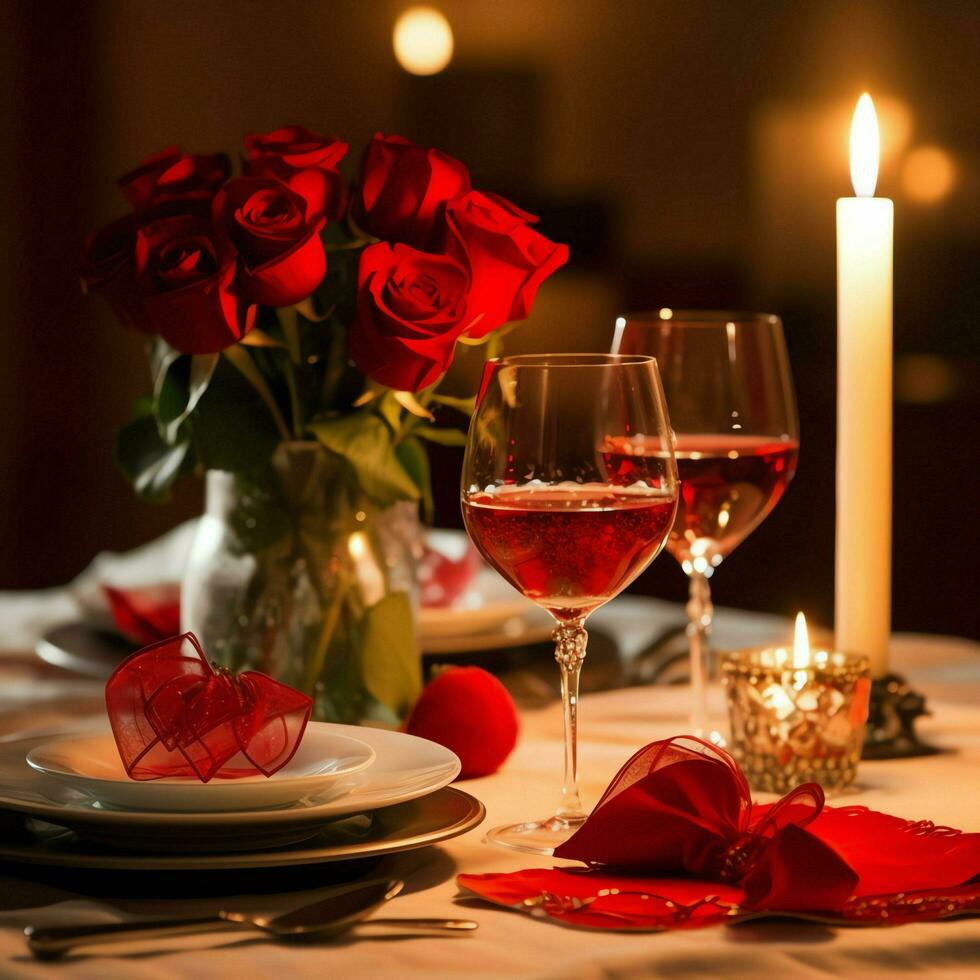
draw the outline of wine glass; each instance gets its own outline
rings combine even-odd
[[[617,320],[612,350],[657,357],[674,427],[676,462],[681,483],[677,513],[667,546],[689,578],[688,628],[694,728],[697,733],[718,739],[709,727],[706,686],[711,675],[709,640],[713,612],[708,580],[726,556],[760,524],[780,500],[794,474],[798,452],[798,423],[793,385],[780,318],[767,314],[662,309],[651,313],[632,314]]]
[[[483,556],[512,586],[553,615],[564,715],[564,780],[559,808],[552,816],[490,830],[490,841],[534,853],[548,854],[586,819],[578,791],[576,738],[579,676],[588,638],[584,626],[587,615],[623,590],[661,551],[674,518],[677,501],[677,476],[665,403],[655,360],[651,357],[598,354],[545,354],[507,357],[488,361],[468,435],[460,492],[466,531]],[[656,453],[626,458],[621,448],[634,446],[655,447]]]

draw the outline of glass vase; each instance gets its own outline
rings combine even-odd
[[[281,444],[264,473],[247,475],[211,470],[207,475],[205,513],[198,526],[182,588],[182,629],[196,634],[209,658],[236,671],[251,669],[264,672],[314,697],[314,719],[350,723],[370,719],[395,724],[411,706],[422,680],[414,623],[418,592],[415,571],[423,546],[416,504],[405,501],[383,509],[372,505],[359,490],[341,461],[314,443]]]

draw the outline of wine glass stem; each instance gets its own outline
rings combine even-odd
[[[585,817],[579,794],[577,779],[577,716],[580,670],[586,654],[587,633],[583,626],[584,619],[573,623],[563,623],[558,626],[553,635],[555,643],[555,657],[561,672],[561,689],[564,718],[564,773],[561,803],[556,813],[558,819],[573,820]]]
[[[709,637],[711,630],[713,609],[708,578],[696,572],[689,575],[689,601],[686,608],[689,622],[686,630],[689,642],[690,670],[693,703],[692,710],[692,726],[696,735],[706,737],[709,733],[709,721],[707,699],[710,654]]]

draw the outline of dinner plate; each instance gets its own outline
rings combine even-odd
[[[152,780],[133,780],[127,775],[111,732],[46,741],[26,754],[26,763],[39,773],[86,793],[101,804],[127,809],[187,812],[250,810],[284,806],[308,797],[325,797],[329,790],[331,799],[353,788],[354,782],[348,778],[368,767],[375,760],[375,750],[359,739],[310,724],[292,760],[268,778],[260,774],[238,778],[215,777],[206,783],[193,778],[164,778]],[[249,765],[240,755],[228,763],[231,768]]]
[[[476,798],[454,787],[447,787],[418,799],[379,810],[370,814],[351,816],[323,825],[300,844],[264,850],[253,848],[232,853],[200,853],[178,849],[170,853],[135,853],[106,849],[103,842],[82,836],[72,830],[47,826],[29,833],[22,825],[15,831],[9,828],[0,837],[0,861],[56,867],[111,871],[160,872],[188,872],[304,866],[372,858],[425,847],[458,836],[481,824],[486,810]]]
[[[459,653],[509,647],[539,642],[550,637],[555,625],[549,614],[519,593],[496,572],[482,564],[468,587],[450,607],[425,607],[419,610],[418,623],[421,648],[425,654]],[[455,539],[459,547],[465,547],[466,537],[463,531],[438,531],[440,550],[450,554],[448,543]]]
[[[253,849],[311,836],[325,821],[353,813],[364,813],[425,796],[449,784],[460,773],[460,763],[455,754],[436,743],[400,732],[312,722],[307,728],[321,728],[362,741],[377,753],[374,764],[349,778],[353,784],[343,796],[335,793],[304,799],[283,807],[244,811],[172,812],[118,809],[104,806],[79,790],[41,775],[26,764],[26,754],[51,738],[52,734],[0,739],[0,808],[11,810],[77,830],[90,839],[97,838],[112,846],[215,850]],[[79,737],[94,734],[91,729],[79,732]]]
[[[119,664],[138,648],[135,644],[115,631],[84,620],[80,620],[55,626],[42,635],[36,646],[36,654],[45,663],[89,677],[100,679],[108,679]]]

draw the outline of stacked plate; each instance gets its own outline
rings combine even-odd
[[[109,729],[0,740],[0,809],[18,814],[23,832],[0,836],[0,859],[20,863],[122,870],[190,870],[274,867],[371,857],[424,846],[461,834],[482,822],[485,808],[475,798],[448,785],[460,772],[460,762],[452,752],[430,741],[397,732],[312,722],[294,759],[271,777],[216,778],[205,784],[189,779],[130,780],[124,770]]]

